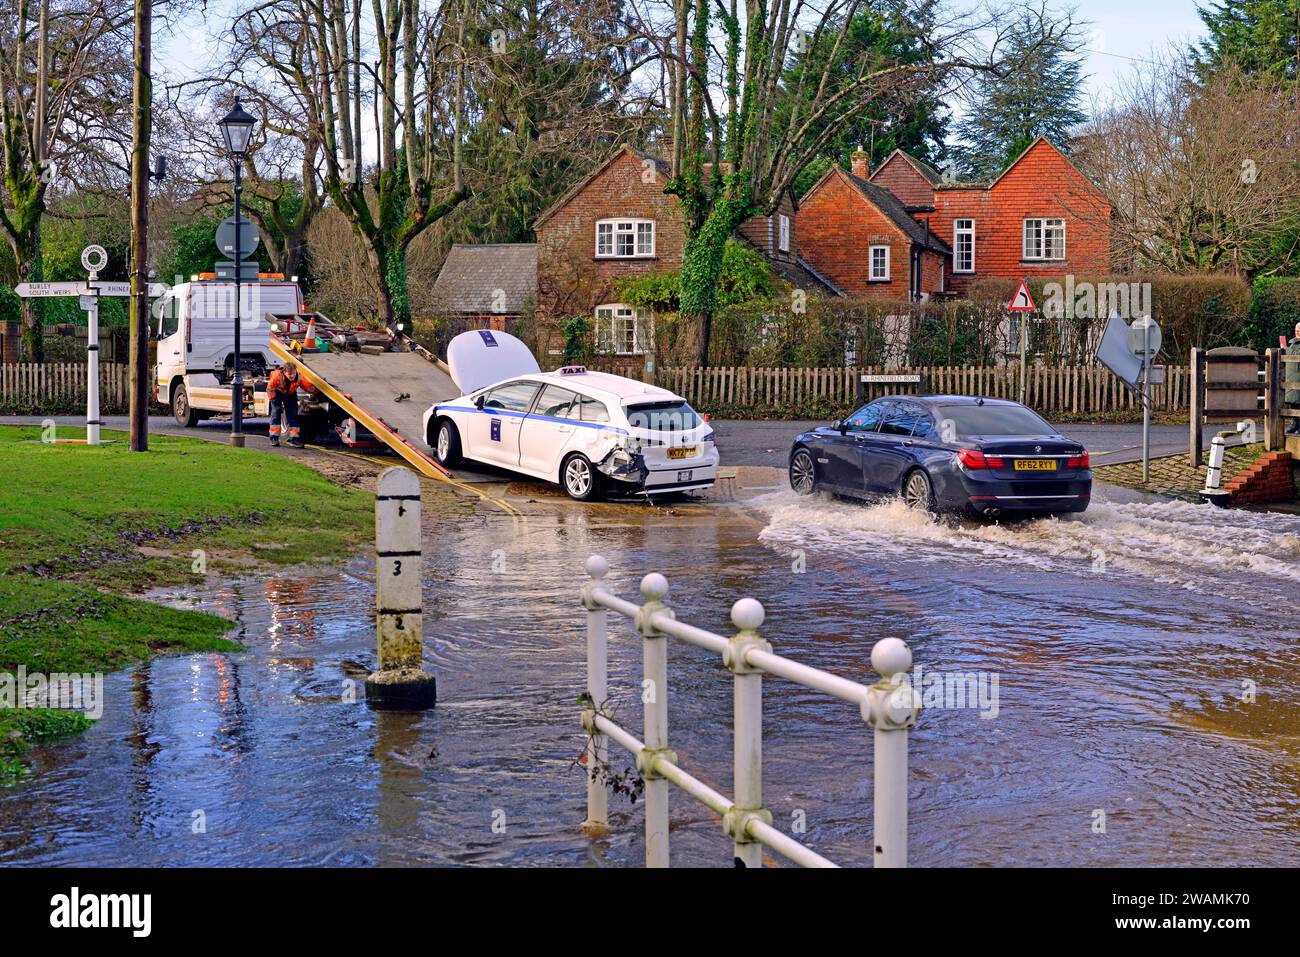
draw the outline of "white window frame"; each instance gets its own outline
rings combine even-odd
[[[976,223],[974,218],[964,217],[954,219],[953,230],[953,274],[973,274],[976,270]],[[962,236],[970,236],[970,263],[969,268],[962,268],[960,258],[960,240]],[[968,223],[967,227],[961,227],[961,223]]]
[[[878,244],[869,246],[868,259],[868,282],[890,282],[891,260],[891,247],[886,244]],[[884,250],[884,275],[877,275],[875,265],[875,255],[878,250]]]
[[[623,217],[598,220],[595,227],[595,254],[597,258],[626,259],[653,258],[655,254],[656,229],[654,220]],[[628,239],[631,252],[620,252],[620,239]],[[648,232],[648,243],[643,241]],[[607,241],[602,244],[603,237]]]
[[[597,352],[605,354],[626,355],[643,355],[654,351],[654,318],[651,310],[632,306],[622,303],[606,303],[598,306],[594,309]]]
[[[1066,259],[1066,226],[1064,217],[1026,217],[1022,222],[1022,259],[1026,261],[1062,261]],[[1056,231],[1058,228],[1060,236],[1060,248],[1059,255],[1049,255],[1049,230]],[[1031,224],[1033,224],[1033,237],[1037,250],[1036,254],[1030,247],[1031,233]]]
[[[778,214],[778,251],[785,253],[790,252],[790,244],[791,224],[790,217],[784,214]]]

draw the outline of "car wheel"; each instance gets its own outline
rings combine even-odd
[[[810,452],[804,448],[799,448],[791,459],[789,470],[789,479],[791,487],[798,495],[812,495],[816,490],[816,475],[815,464]]]
[[[194,427],[199,417],[189,403],[187,390],[183,383],[178,383],[172,397],[172,409],[174,417],[178,424],[186,428]]]
[[[453,423],[446,419],[441,419],[437,425],[435,441],[432,443],[435,459],[442,465],[451,469],[460,462],[461,449],[458,431]]]
[[[575,500],[586,501],[597,497],[599,490],[598,474],[588,459],[580,453],[575,453],[566,460],[561,470],[561,482],[567,494]]]
[[[924,471],[918,469],[911,472],[905,480],[902,489],[902,497],[906,505],[912,508],[932,513],[936,510],[932,484],[928,476]]]

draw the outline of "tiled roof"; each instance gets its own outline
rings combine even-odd
[[[493,244],[471,245],[456,244],[451,247],[433,288],[434,307],[450,313],[493,314],[523,314],[532,307],[537,292],[537,246],[533,244]]]
[[[925,226],[916,220],[894,193],[847,172],[841,171],[855,187],[874,205],[891,220],[915,243],[945,253],[951,253],[951,248],[932,232],[927,232]]]

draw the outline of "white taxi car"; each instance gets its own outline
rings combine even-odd
[[[682,397],[664,389],[620,376],[569,366],[542,374],[530,350],[514,337],[493,330],[475,330],[456,337],[448,347],[448,362],[453,380],[465,395],[433,405],[424,415],[424,435],[437,460],[449,469],[465,458],[560,484],[572,498],[586,501],[603,493],[652,495],[706,488],[715,483],[719,459],[711,428]]]

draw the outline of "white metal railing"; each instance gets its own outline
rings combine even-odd
[[[584,827],[591,834],[608,830],[609,782],[604,777],[611,740],[632,754],[645,788],[646,866],[669,867],[669,784],[675,785],[722,817],[724,834],[733,838],[735,858],[746,867],[760,866],[763,846],[799,865],[810,867],[838,866],[774,827],[771,814],[762,803],[762,677],[765,672],[857,705],[862,718],[874,728],[874,862],[877,867],[906,867],[907,858],[907,788],[908,732],[919,711],[919,702],[906,677],[913,657],[907,644],[898,638],[883,638],[872,647],[871,663],[882,679],[869,686],[778,656],[757,632],[766,617],[762,604],[746,597],[733,604],[730,618],[739,631],[729,638],[680,622],[664,601],[669,590],[665,577],[654,572],[640,582],[643,606],[607,592],[602,581],[609,567],[605,558],[592,554],[584,564],[589,578],[580,590],[587,613],[587,707],[581,719],[588,736],[586,751],[588,814]],[[668,745],[667,640],[670,636],[718,654],[734,675],[734,799],[730,799],[682,769]],[[615,722],[608,706],[607,621],[609,610],[632,620],[643,639],[643,741]]]

